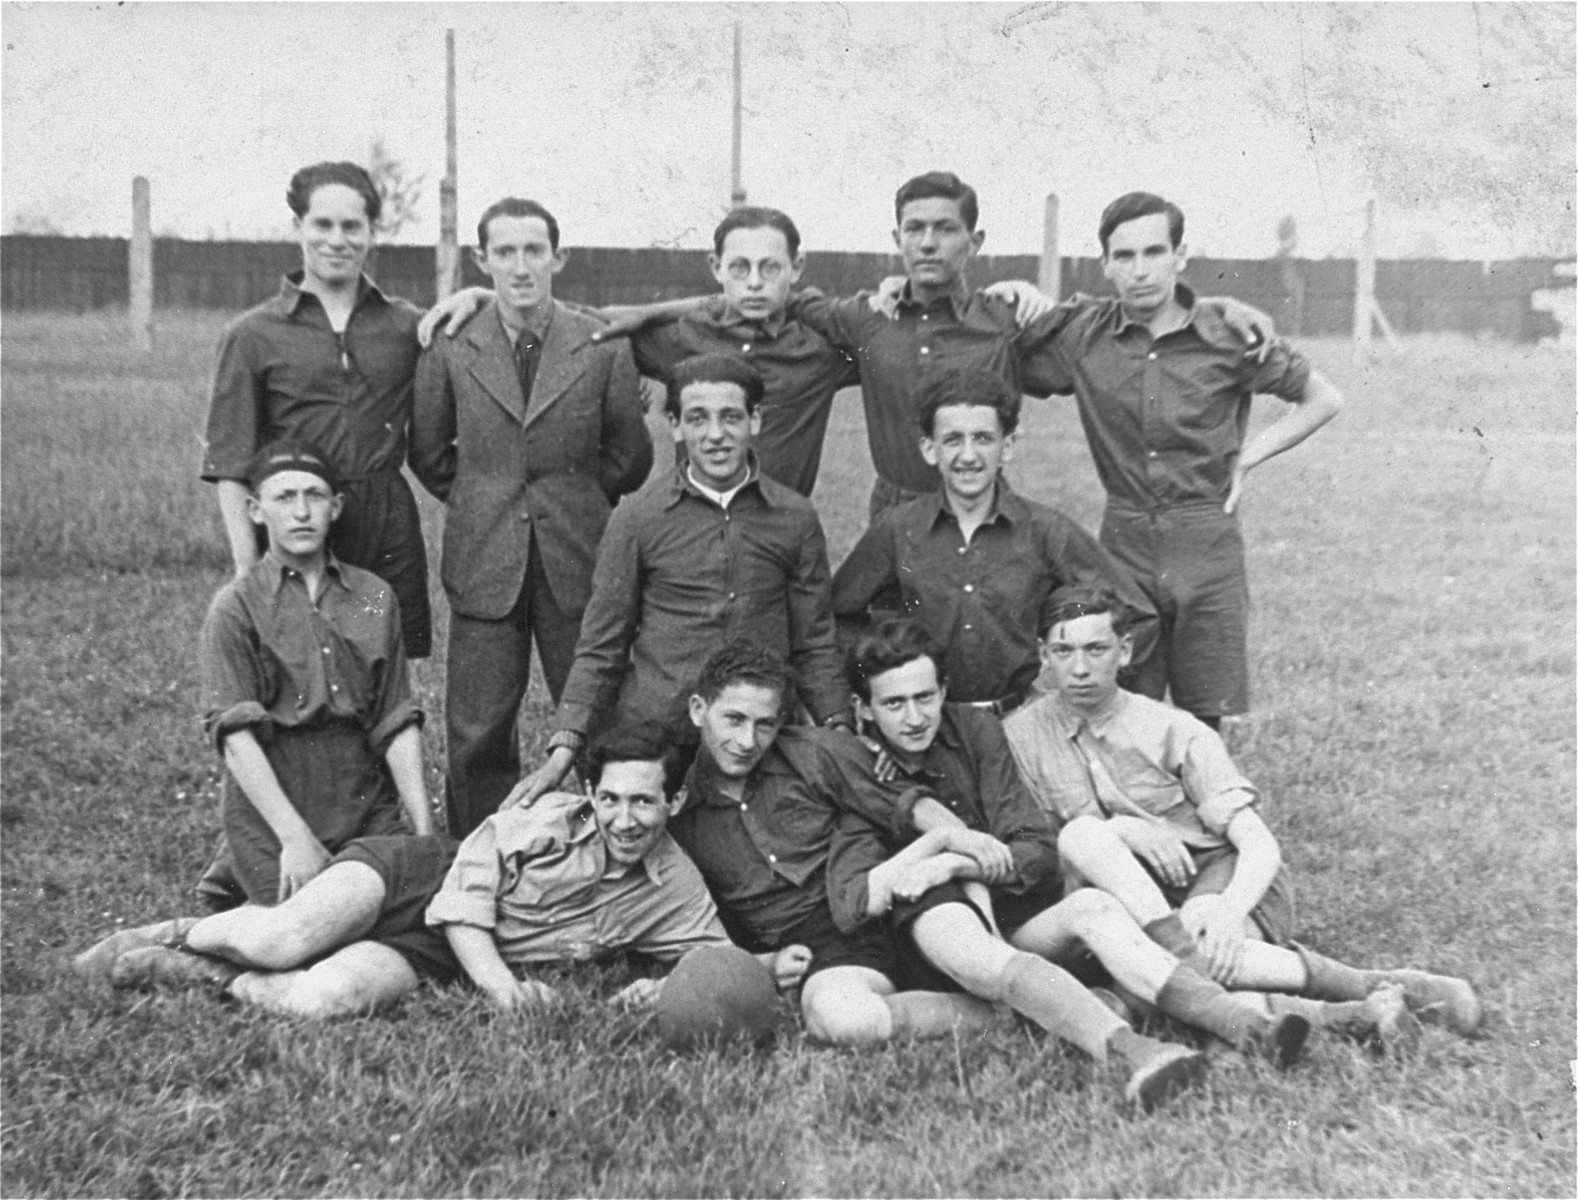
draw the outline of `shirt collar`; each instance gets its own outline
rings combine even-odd
[[[1183,324],[1169,333],[1177,333],[1196,325],[1198,316],[1209,310],[1203,310],[1198,307],[1196,294],[1189,285],[1180,282],[1175,284],[1175,299],[1186,309],[1186,318]],[[1132,319],[1128,316],[1121,303],[1113,303],[1113,319],[1115,323],[1115,332],[1120,335],[1133,328],[1142,329],[1149,337],[1149,330],[1143,323]]]
[[[268,586],[270,595],[277,596],[287,573],[300,579],[300,573],[293,568],[289,568],[269,549],[258,562]],[[343,589],[348,590],[349,586],[344,580],[342,565],[331,551],[325,550],[325,578],[337,584]]]
[[[698,318],[720,329],[731,330],[746,326],[752,326],[760,328],[767,339],[776,339],[783,330],[787,322],[787,314],[782,310],[767,320],[751,318],[739,313],[730,313],[725,302],[721,311],[715,314],[704,311],[697,314]]]
[[[898,300],[899,309],[924,310],[944,301],[951,307],[954,317],[960,321],[964,318],[971,294],[961,274],[954,287],[944,298],[926,303],[914,299],[910,282],[906,281]]]
[[[665,508],[672,508],[687,494],[713,505],[718,503],[712,496],[700,490],[689,478],[688,457],[675,465],[670,477],[671,494]],[[761,487],[761,477],[758,460],[752,451],[748,459],[748,477],[734,490],[737,495],[748,490],[753,491],[766,503],[771,504],[771,499]]]
[[[983,524],[994,524],[1000,519],[1011,524],[1024,521],[1030,515],[1026,502],[1013,491],[1007,479],[999,474],[992,504]],[[948,506],[943,491],[928,494],[915,501],[917,513],[927,529],[932,529],[945,514],[952,521],[958,520]]]
[[[293,315],[308,296],[321,305],[315,294],[303,289],[301,285],[304,279],[304,270],[298,269],[283,276],[279,292],[276,298],[276,306],[282,315]],[[364,272],[359,278],[353,311],[369,300],[388,304],[387,296]]]
[[[1054,694],[1055,709],[1065,725],[1065,736],[1071,740],[1076,736],[1082,724],[1087,724],[1096,736],[1105,737],[1109,729],[1128,707],[1129,693],[1120,687],[1111,703],[1099,712],[1089,717],[1074,712],[1066,705],[1061,696]]]

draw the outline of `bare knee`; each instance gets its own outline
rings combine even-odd
[[[1092,930],[1117,923],[1134,924],[1119,901],[1108,893],[1092,887],[1083,887],[1067,896],[1060,904],[1072,930],[1084,939]]]
[[[415,974],[407,967],[404,973],[362,969],[330,960],[298,974],[285,1002],[292,1013],[309,1020],[327,1020],[376,1012],[391,1006],[417,985]]]
[[[1104,819],[1090,816],[1079,816],[1065,824],[1058,834],[1057,844],[1059,853],[1063,859],[1077,867],[1083,862],[1088,862],[1092,854],[1104,854],[1111,844],[1113,836]]]
[[[893,1018],[884,996],[874,988],[854,982],[836,981],[824,975],[812,977],[802,990],[801,1007],[808,1034],[816,1040],[837,1045],[863,1044],[884,1041],[892,1036],[894,1025]]]

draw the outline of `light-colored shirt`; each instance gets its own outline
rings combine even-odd
[[[627,865],[612,860],[597,829],[590,799],[582,795],[552,792],[530,807],[514,807],[492,815],[462,843],[444,883],[427,908],[427,925],[463,924],[491,930],[501,957],[508,965],[594,959],[625,950],[635,950],[669,963],[696,947],[730,944],[699,871],[665,831],[641,862]]]
[[[1257,791],[1233,764],[1219,735],[1187,712],[1121,689],[1110,707],[1089,720],[1071,712],[1057,694],[1046,695],[1012,713],[1004,722],[1004,730],[1019,771],[1041,805],[1065,822],[1079,816],[1132,816],[1169,826],[1191,847],[1205,849],[1228,845],[1224,830],[1237,812],[1256,803]]]

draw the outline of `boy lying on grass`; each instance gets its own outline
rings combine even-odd
[[[679,770],[666,729],[628,725],[602,736],[590,749],[591,796],[553,792],[531,807],[512,808],[490,818],[458,847],[443,835],[355,839],[322,873],[275,907],[252,904],[197,920],[170,921],[113,935],[77,959],[78,971],[122,988],[151,989],[209,985],[237,999],[283,1014],[325,1019],[388,1007],[427,979],[442,983],[465,976],[502,1008],[549,1005],[556,997],[551,987],[517,973],[531,964],[588,960],[630,949],[670,963],[694,948],[730,944],[701,876],[666,832]],[[800,946],[761,956],[782,989],[797,985],[809,956]],[[624,1002],[645,1003],[656,997],[658,982],[642,978],[619,994]]]
[[[1256,810],[1257,792],[1232,763],[1219,736],[1191,715],[1120,688],[1116,676],[1129,661],[1133,646],[1120,600],[1105,588],[1069,587],[1053,592],[1044,622],[1042,654],[1055,689],[1012,714],[1003,725],[1016,762],[1042,807],[1064,822],[1057,844],[1066,871],[1116,897],[1154,941],[1228,988],[1281,992],[1327,1001],[1365,1001],[1381,989],[1398,989],[1417,1018],[1466,1036],[1475,1033],[1482,1019],[1481,1003],[1466,980],[1409,969],[1363,970],[1335,961],[1292,941],[1292,902],[1277,841]]]

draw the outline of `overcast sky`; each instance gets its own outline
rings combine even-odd
[[[1099,209],[1123,190],[1159,190],[1185,207],[1193,252],[1261,256],[1274,250],[1277,219],[1295,214],[1304,255],[1351,254],[1366,191],[1382,191],[1382,255],[1435,250],[1464,258],[1567,251],[1573,243],[1573,6],[1554,5],[604,4],[55,4],[3,5],[3,226],[125,235],[132,175],[151,178],[154,230],[193,238],[287,236],[283,188],[295,167],[324,158],[364,159],[375,135],[428,179],[417,222],[399,240],[434,241],[443,158],[443,32],[453,26],[458,37],[460,216],[464,241],[484,205],[505,193],[537,197],[557,212],[567,244],[703,246],[728,200],[732,20],[745,20],[744,179],[751,201],[785,208],[798,221],[808,249],[888,249],[893,188],[920,170],[952,168],[980,190],[987,253],[1038,251],[1045,194],[1061,195],[1064,253],[1092,254]]]

